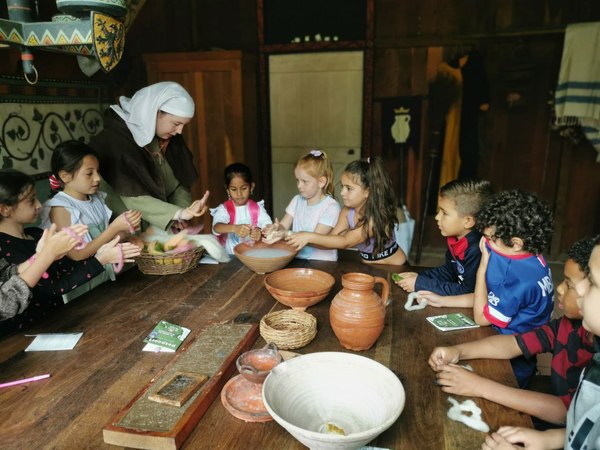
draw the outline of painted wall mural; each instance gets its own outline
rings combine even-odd
[[[21,80],[14,78],[0,78],[0,159],[2,168],[13,168],[32,175],[43,177],[50,171],[50,163],[52,152],[60,142],[73,139],[87,141],[103,128],[103,113],[110,103],[106,86],[84,83],[46,82],[42,81],[33,88]]]

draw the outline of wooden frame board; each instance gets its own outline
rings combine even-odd
[[[179,407],[184,405],[199,387],[201,387],[208,379],[207,375],[189,372],[177,372],[174,376],[161,385],[157,392],[148,396],[149,400],[174,406]]]
[[[214,324],[209,326],[175,356],[172,361],[131,400],[103,430],[104,443],[127,447],[146,449],[178,449],[217,397],[226,382],[236,370],[235,362],[239,355],[252,347],[259,335],[258,324]],[[206,370],[206,367],[192,367],[195,374],[205,373],[209,376],[208,381],[200,388],[199,392],[192,392],[188,402],[180,408],[150,401],[148,397],[154,394],[171,381],[176,374],[181,372],[181,366],[189,370],[191,360],[203,352],[229,355],[215,364],[216,370]],[[159,408],[169,413],[177,410],[175,422],[164,430],[150,429],[146,426],[131,425],[130,416],[135,415],[137,410],[152,404],[151,408]],[[238,343],[229,348],[223,347],[224,336]]]

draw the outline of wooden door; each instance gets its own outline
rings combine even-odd
[[[325,151],[333,163],[336,185],[339,181],[341,173],[348,162],[360,158],[361,152],[363,97],[363,51],[344,51],[340,52],[307,53],[269,56],[269,89],[272,159],[273,215],[279,218],[283,217],[287,205],[297,191],[293,170],[297,159],[311,149],[317,148]]]

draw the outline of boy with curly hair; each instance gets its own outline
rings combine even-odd
[[[482,234],[475,228],[477,215],[483,204],[492,194],[492,188],[489,181],[481,180],[452,180],[440,189],[438,200],[438,211],[435,218],[442,235],[447,238],[448,249],[445,256],[445,264],[419,273],[407,272],[399,274],[401,279],[395,282],[407,292],[418,291],[418,301],[427,300],[430,306],[439,307],[472,307],[476,276],[481,256],[479,245]]]
[[[477,217],[477,225],[483,234],[480,244],[482,255],[477,275],[474,297],[474,320],[483,327],[491,325],[501,334],[522,333],[543,325],[549,321],[553,308],[554,289],[550,269],[542,253],[549,244],[553,229],[553,215],[546,203],[532,194],[518,190],[511,190],[501,192],[490,198],[482,208]],[[536,359],[522,356],[511,360],[512,367],[520,387],[525,387],[536,368]]]

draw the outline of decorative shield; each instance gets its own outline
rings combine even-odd
[[[111,16],[96,12],[91,12],[91,19],[92,23],[94,52],[104,72],[108,72],[114,68],[120,60],[123,54],[125,39],[125,32],[124,23],[120,20]]]

